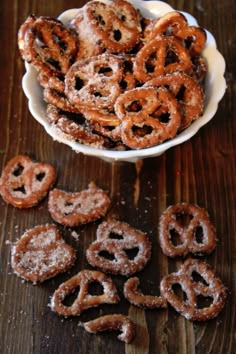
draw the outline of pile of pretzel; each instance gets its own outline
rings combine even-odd
[[[51,309],[59,315],[64,317],[78,316],[86,309],[104,304],[116,304],[120,300],[115,283],[108,274],[119,275],[126,277],[123,289],[123,295],[132,305],[147,309],[167,308],[168,303],[177,311],[187,319],[194,321],[204,321],[216,317],[225,305],[227,290],[210,266],[197,256],[208,255],[216,248],[216,232],[206,211],[198,206],[185,203],[181,203],[169,207],[162,213],[159,224],[159,240],[162,251],[168,257],[185,257],[191,254],[198,257],[188,257],[178,271],[164,276],[160,283],[160,295],[143,295],[139,278],[134,275],[144,269],[151,257],[151,243],[146,234],[124,222],[108,218],[99,224],[96,234],[96,239],[91,243],[86,251],[86,260],[95,270],[84,269],[60,285],[53,294],[50,303]],[[48,194],[48,209],[53,220],[65,227],[74,227],[100,219],[106,215],[110,207],[111,201],[107,193],[97,187],[94,182],[90,183],[88,189],[73,193],[53,188],[56,180],[56,169],[50,164],[32,161],[28,156],[20,155],[10,160],[3,170],[0,180],[0,194],[6,202],[17,208],[27,208],[35,206]],[[23,279],[36,283],[42,282],[70,269],[76,262],[76,250],[66,243],[58,227],[54,223],[36,226],[28,230],[12,245],[11,264],[14,272]],[[121,314],[108,314],[81,324],[88,332],[95,333],[109,329],[120,330],[119,339],[128,343],[134,338],[134,323],[128,316]],[[89,286],[92,282],[102,285],[103,293],[98,295],[90,293]],[[65,300],[79,289],[78,293],[72,304],[66,305]],[[211,299],[211,304],[199,304],[199,297]],[[182,296],[175,289],[176,284],[182,288]]]
[[[114,0],[108,3],[93,0],[83,6],[69,23],[64,24],[56,18],[41,16],[42,17],[29,16],[20,28],[18,35],[19,50],[24,60],[32,64],[37,71],[37,78],[43,89],[43,97],[47,104],[47,118],[56,132],[80,143],[103,149],[125,150],[130,149],[142,149],[157,145],[174,137],[202,115],[204,106],[204,95],[203,84],[207,70],[207,66],[202,54],[206,41],[206,33],[202,28],[188,25],[187,19],[180,12],[172,11],[157,19],[147,19],[130,3],[124,0]]]

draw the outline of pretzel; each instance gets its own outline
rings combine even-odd
[[[121,92],[121,89],[119,85],[123,75],[123,65],[122,61],[119,57],[108,54],[103,54],[83,60],[79,60],[71,66],[65,77],[65,93],[71,103],[80,110],[82,108],[80,107],[101,109],[106,108],[112,108],[115,101]]]
[[[46,111],[48,120],[52,126],[52,128],[56,130],[59,135],[61,134],[83,144],[91,146],[102,149],[109,145],[109,142],[100,135],[96,134],[88,123],[83,113],[82,112],[76,113],[63,111],[54,106],[49,104]]]
[[[99,332],[109,330],[117,330],[122,332],[118,335],[118,339],[125,342],[126,343],[130,343],[133,339],[135,333],[133,321],[128,317],[124,315],[118,314],[112,314],[108,315],[105,315],[90,321],[83,323],[79,325],[83,326],[86,331],[90,333],[96,334]]]
[[[176,71],[183,71],[187,73],[191,70],[192,66],[191,58],[187,49],[185,48],[180,40],[172,36],[167,37],[159,36],[149,41],[140,49],[136,56],[134,63],[134,75],[139,82],[145,82],[155,77],[169,73],[172,73]]]
[[[27,18],[24,22],[20,27],[18,31],[18,47],[20,52],[23,59],[25,58],[25,36],[28,30],[32,27],[36,20],[36,17],[33,15],[31,15],[27,17]]]
[[[151,251],[151,245],[146,235],[142,232],[133,228],[126,223],[116,220],[108,220],[100,224],[97,230],[97,239],[89,247],[86,252],[86,256],[88,261],[92,266],[97,267],[103,271],[108,273],[117,274],[128,276],[137,272],[144,268],[150,257]],[[138,249],[138,253],[133,257],[129,257],[129,252],[134,251]]]
[[[199,206],[186,203],[180,203],[168,207],[161,216],[159,224],[159,235],[160,245],[164,254],[170,257],[184,256],[190,252],[194,254],[209,254],[216,248],[216,235],[215,230],[209,218],[208,214],[204,209],[199,207]],[[172,236],[173,233],[177,234],[180,239],[181,243],[176,245],[173,243]],[[200,230],[202,234],[198,241],[198,234]]]
[[[212,268],[206,263],[200,260],[194,259],[188,259],[180,268],[178,272],[167,275],[162,280],[160,286],[161,293],[175,310],[185,317],[187,319],[193,321],[205,321],[213,318],[217,316],[223,308],[225,304],[227,293],[226,289],[219,278],[215,274]],[[185,301],[177,295],[173,289],[176,284],[180,285],[187,298]],[[207,298],[211,298],[212,302],[210,305],[206,305],[199,307],[198,301],[199,297]],[[195,273],[202,279],[199,281],[194,280]]]
[[[182,116],[180,125],[179,130],[182,130],[188,127],[193,121],[197,119],[201,116],[203,112],[204,100],[204,96],[202,88],[198,82],[194,79],[188,75],[183,72],[177,72],[161,76],[160,76],[146,82],[144,86],[161,87],[168,87],[169,91],[175,96],[178,101],[180,105]]]
[[[23,59],[30,63],[35,67],[37,71],[43,71],[45,75],[49,75],[52,71],[58,74],[65,74],[71,65],[77,53],[77,38],[72,30],[66,28],[61,21],[55,18],[42,16],[40,17],[30,16],[21,27],[18,34],[18,45]]]
[[[34,283],[42,282],[59,274],[66,271],[73,266],[76,259],[76,251],[64,241],[58,228],[54,225],[50,224],[40,225],[26,231],[18,241],[12,246],[11,263],[14,273],[20,277]]]
[[[113,53],[119,53],[129,51],[139,42],[140,38],[141,27],[140,26],[139,15],[136,9],[129,2],[122,0],[114,0],[110,5],[97,1],[92,1],[87,3],[84,8],[84,16],[86,20],[86,24],[90,29],[96,39],[96,42],[106,49]]]
[[[94,132],[104,137],[106,137],[110,139],[111,143],[111,145],[113,141],[115,143],[114,148],[115,146],[116,150],[126,150],[127,148],[128,147],[124,145],[121,140],[121,134],[120,125],[118,126],[111,126],[109,125],[105,126],[101,124],[97,123],[93,124],[91,124],[91,126]]]
[[[121,125],[121,137],[123,142],[129,147],[133,149],[141,149],[156,145],[175,136],[180,125],[181,119],[181,115],[178,103],[171,93],[164,87],[157,88],[151,87],[140,87],[126,92],[118,98],[115,104],[115,112],[122,122]]]
[[[109,127],[115,127],[119,126],[121,122],[120,120],[112,110],[111,111],[104,109],[99,109],[83,108],[82,110],[84,115],[87,120],[93,124],[98,124],[102,126]]]
[[[43,95],[45,102],[55,107],[61,111],[75,113],[81,114],[81,110],[80,110],[71,103],[65,95],[64,92],[57,91],[56,89],[52,88],[49,85],[51,84],[48,84],[48,87],[45,87],[43,91]]]
[[[146,27],[145,32],[145,38],[147,42],[154,38],[161,35],[170,36],[170,35],[174,36],[179,39],[185,41],[185,45],[189,52],[191,56],[201,53],[205,45],[206,41],[206,33],[204,29],[200,27],[196,26],[189,26],[186,17],[178,11],[173,11],[166,14],[160,18],[152,20],[150,24]]]
[[[97,39],[87,22],[87,20],[84,15],[84,9],[86,5],[85,6],[79,9],[75,17],[70,21],[69,26],[70,27],[76,31],[78,38],[79,46],[76,58],[76,62],[78,60],[84,59],[104,53],[104,49]]]
[[[48,205],[49,211],[53,219],[57,222],[64,225],[72,227],[82,224],[86,223],[91,222],[100,218],[105,215],[107,211],[110,206],[110,200],[107,194],[101,189],[96,186],[94,182],[91,182],[87,190],[82,191],[73,193],[66,192],[62,190],[57,189],[53,189],[49,194],[49,198]]]
[[[132,277],[127,280],[124,285],[124,297],[132,304],[139,307],[146,309],[162,308],[166,308],[167,306],[167,302],[163,296],[159,296],[143,295],[141,291],[138,288],[140,284],[138,277]]]
[[[8,203],[18,208],[28,208],[36,205],[45,197],[49,190],[53,185],[56,179],[56,169],[50,164],[32,161],[28,156],[22,155],[17,155],[9,161],[3,170],[0,181],[0,193],[3,199]]]
[[[38,73],[37,79],[40,85],[44,88],[49,88],[56,91],[57,93],[62,95],[64,94],[65,87],[64,80],[64,75],[55,75],[52,71],[49,75],[44,73],[44,71],[42,71]]]
[[[79,273],[60,285],[53,295],[51,299],[51,309],[59,315],[66,317],[73,316],[78,316],[85,310],[92,307],[96,307],[104,303],[109,304],[113,304],[119,302],[119,297],[115,286],[111,279],[111,278],[99,271],[91,270],[83,270],[79,272]],[[99,283],[103,288],[103,294],[97,295],[93,295],[89,294],[89,285],[92,283]],[[63,302],[68,296],[75,292],[79,286],[79,291],[77,296],[73,303],[69,306],[64,305]]]

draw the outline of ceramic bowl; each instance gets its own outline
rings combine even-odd
[[[226,84],[224,76],[225,68],[225,60],[218,50],[216,42],[212,34],[206,30],[207,40],[205,48],[203,52],[203,57],[207,59],[208,70],[205,82],[205,99],[204,112],[202,116],[174,138],[154,147],[138,150],[117,151],[109,150],[103,150],[81,144],[75,141],[68,136],[62,134],[58,134],[56,130],[50,125],[46,117],[46,104],[43,99],[43,91],[36,78],[37,75],[35,70],[30,64],[26,63],[26,72],[22,81],[23,90],[28,99],[28,103],[29,109],[32,115],[45,129],[48,134],[55,140],[68,145],[76,152],[98,157],[108,161],[122,161],[135,162],[140,159],[149,158],[163,154],[166,150],[187,141],[197,133],[199,129],[212,119],[217,110],[219,102],[225,93],[226,88]],[[159,17],[174,9],[167,4],[161,1],[155,1],[129,0],[133,5],[140,10],[145,17],[154,18]],[[76,14],[78,9],[72,9],[64,12],[58,17],[66,25]],[[197,21],[190,14],[183,12],[190,25],[197,25]],[[107,2],[107,0],[102,1]]]

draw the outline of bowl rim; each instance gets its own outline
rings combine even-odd
[[[70,146],[75,152],[82,153],[86,155],[98,157],[108,161],[122,161],[135,162],[140,159],[153,157],[161,155],[169,149],[188,140],[196,134],[200,128],[211,120],[216,112],[220,101],[224,95],[226,88],[226,81],[224,77],[226,63],[222,55],[218,50],[215,39],[209,31],[205,29],[207,38],[206,45],[202,53],[203,57],[206,58],[209,69],[206,78],[205,102],[203,115],[175,137],[160,144],[155,146],[143,149],[122,151],[101,149],[83,144],[77,142],[67,135],[57,131],[49,122],[46,117],[46,104],[43,100],[42,95],[42,89],[36,79],[36,70],[29,63],[25,62],[26,71],[23,77],[22,82],[23,91],[28,99],[28,104],[29,110],[33,117],[44,127],[46,131],[54,140]],[[128,0],[146,16],[153,18],[157,16],[161,16],[170,11],[176,11],[171,6],[161,1]],[[64,23],[66,23],[75,16],[79,9],[73,9],[65,10],[58,18]],[[186,12],[180,11],[187,19],[189,25],[198,25],[197,21],[193,16]],[[35,92],[35,84],[39,85],[37,95],[33,96],[31,92]],[[41,107],[38,106],[38,100],[41,100]],[[110,0],[99,0],[108,3]]]

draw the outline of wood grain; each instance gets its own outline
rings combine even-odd
[[[63,274],[40,285],[34,286],[16,277],[12,272],[10,264],[10,242],[16,241],[25,230],[36,225],[52,221],[47,209],[47,198],[37,207],[26,210],[17,210],[0,200],[0,353],[7,354],[101,353],[202,354],[231,354],[235,352],[236,342],[235,322],[236,304],[236,188],[236,153],[235,148],[236,134],[235,85],[236,63],[235,4],[233,0],[187,0],[172,0],[166,1],[175,8],[191,13],[201,25],[214,34],[219,49],[226,59],[226,69],[227,91],[213,120],[205,126],[189,141],[168,151],[159,157],[144,160],[136,164],[126,163],[109,163],[96,158],[74,153],[70,148],[52,140],[30,114],[27,106],[28,102],[21,89],[21,80],[25,70],[17,48],[17,31],[21,24],[30,13],[37,15],[57,16],[66,9],[82,6],[87,1],[77,0],[11,0],[2,0],[0,6],[1,13],[0,30],[1,53],[0,60],[1,77],[0,82],[0,171],[9,159],[19,153],[26,153],[36,159],[54,164],[58,172],[57,187],[71,191],[82,190],[92,179],[109,193],[113,202],[108,217],[117,217],[146,232],[152,241],[152,258],[146,268],[139,274],[142,287],[147,294],[159,294],[159,284],[162,277],[169,272],[176,271],[182,260],[169,260],[161,253],[158,241],[158,219],[168,205],[181,201],[196,203],[207,209],[217,231],[218,243],[217,250],[207,258],[230,291],[226,305],[221,314],[214,320],[200,324],[187,321],[172,309],[146,311],[130,306],[122,296],[122,289],[125,279],[119,276],[113,277],[122,301],[117,305],[104,305],[100,308],[88,310],[79,317],[64,320],[53,313],[48,306],[52,293],[60,283],[81,269],[89,267],[85,257],[85,250],[94,238],[98,222],[76,228],[79,238],[77,242],[71,235],[71,229],[61,228],[66,241],[77,248],[78,261],[69,274]],[[129,346],[117,340],[117,333],[106,333],[91,336],[78,326],[79,321],[89,320],[99,315],[113,312],[129,314],[136,324],[136,337]]]

